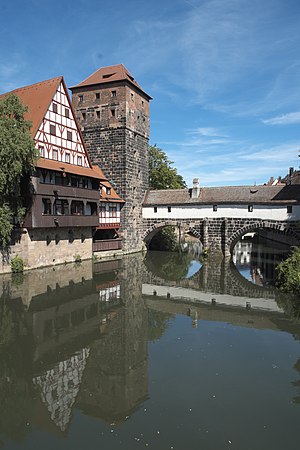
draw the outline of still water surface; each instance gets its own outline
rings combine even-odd
[[[272,285],[271,275],[276,258],[271,252],[242,243],[234,256],[235,264],[221,260],[201,262],[189,254],[148,253],[146,257],[135,255],[118,260],[94,264],[86,262],[76,266],[64,266],[33,271],[21,277],[0,276],[0,447],[4,449],[101,449],[106,450],[151,448],[157,450],[178,449],[182,450],[219,449],[257,450],[298,449],[300,445],[300,344],[299,306],[296,299],[279,295]]]

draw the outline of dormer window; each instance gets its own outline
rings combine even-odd
[[[106,193],[107,195],[111,195],[111,188],[107,187],[106,189]]]

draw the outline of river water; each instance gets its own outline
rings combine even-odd
[[[241,241],[233,257],[235,262],[216,259],[201,262],[191,253],[175,254],[152,252],[94,264],[90,262],[32,271],[20,276],[0,276],[0,449],[75,449],[128,450],[145,448],[159,450],[214,450],[225,449],[250,450],[297,450],[300,444],[300,308],[296,298],[277,293],[273,286],[274,265],[281,257],[281,252]]]

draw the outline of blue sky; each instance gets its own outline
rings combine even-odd
[[[67,85],[71,86],[81,81],[100,67],[123,63],[146,92],[154,98],[151,104],[151,131],[150,142],[163,149],[190,186],[194,177],[199,177],[201,186],[265,183],[271,176],[285,175],[290,166],[299,168],[300,130],[300,2],[295,0],[115,0],[111,2],[100,0],[0,0],[0,93],[60,75],[64,75]]]

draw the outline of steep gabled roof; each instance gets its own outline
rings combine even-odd
[[[60,84],[63,80],[62,76],[54,78],[27,86],[19,88],[7,93],[6,93],[1,96],[5,96],[12,93],[16,95],[21,99],[23,104],[28,107],[28,111],[25,115],[25,119],[32,122],[31,133],[32,137],[34,138],[42,121],[55,94]]]
[[[125,201],[121,199],[114,189],[111,184],[105,176],[103,172],[99,166],[98,166],[93,165],[93,170],[99,174],[99,178],[101,178],[101,182],[100,183],[101,185],[111,189],[109,194],[103,191],[100,195],[100,201],[112,201],[121,203],[125,203]]]
[[[113,82],[120,81],[126,81],[133,85],[146,95],[150,99],[152,98],[142,89],[134,78],[122,63],[117,65],[104,67],[99,69],[81,82],[75,86],[69,88],[72,89],[70,90],[82,87]]]

